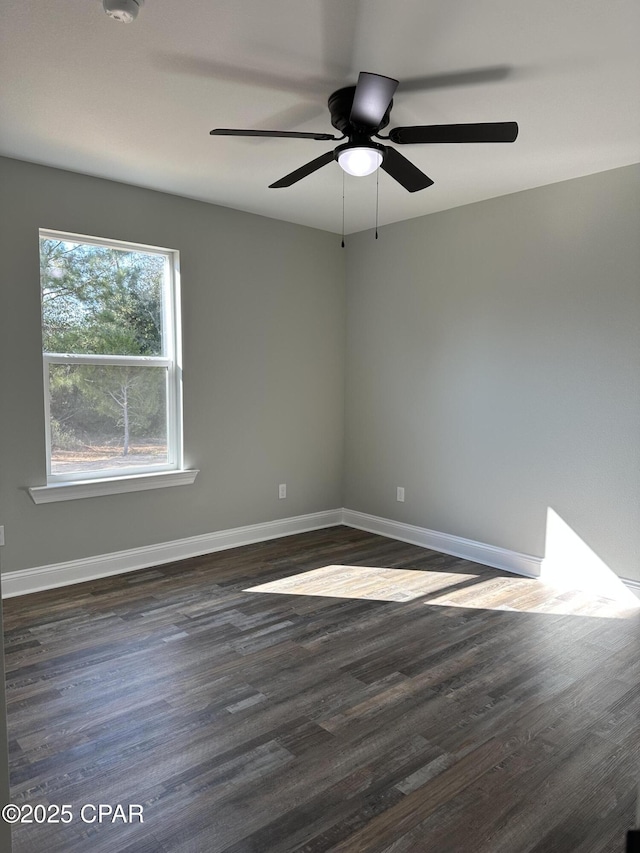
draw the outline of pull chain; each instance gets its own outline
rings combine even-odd
[[[342,238],[341,247],[344,248],[345,246],[344,236],[345,228],[345,173],[346,172],[342,171]]]
[[[379,168],[376,171],[376,209],[375,232],[375,239],[378,240],[378,220],[379,198]]]

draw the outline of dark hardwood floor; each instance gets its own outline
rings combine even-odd
[[[356,530],[338,527],[239,548],[158,568],[4,601],[12,803],[71,805],[74,818],[68,825],[16,825],[13,848],[19,853],[269,853],[334,851],[520,853],[621,853],[634,816],[640,758],[640,643],[638,610],[497,571]],[[82,804],[142,804],[144,823],[82,823]]]

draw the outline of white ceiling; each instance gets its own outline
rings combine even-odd
[[[108,19],[97,0],[2,0],[2,34],[0,38],[0,154],[161,190],[336,232],[342,228],[342,171],[334,162],[288,189],[269,189],[267,185],[338,144],[308,140],[209,137],[213,127],[259,128],[332,132],[326,102],[331,91],[356,82],[360,69],[400,79],[389,126],[517,120],[521,135],[512,145],[404,145],[401,151],[435,181],[434,186],[412,195],[380,172],[380,224],[396,221],[640,161],[640,2],[634,0],[297,0],[147,0],[136,22],[126,26]],[[376,175],[365,178],[346,177],[346,232],[358,231],[374,225]],[[470,83],[459,71],[506,68],[502,79]],[[426,77],[423,90],[401,82]]]

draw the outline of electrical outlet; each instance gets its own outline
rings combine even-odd
[[[285,499],[286,497],[286,488],[287,490],[286,484],[280,484],[279,487],[279,493],[278,495],[279,499]]]
[[[5,542],[4,530],[4,526],[0,524],[0,546],[4,546]]]
[[[404,487],[397,487],[397,501],[400,502],[404,502],[405,500],[405,491]]]

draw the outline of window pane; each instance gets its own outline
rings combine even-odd
[[[110,247],[42,237],[40,241],[40,256],[44,351],[52,353],[143,355],[163,355],[163,298],[167,261],[166,256],[138,251],[127,251]]]
[[[56,474],[168,465],[166,422],[167,368],[151,366],[138,367],[50,364],[49,371],[51,473]]]

